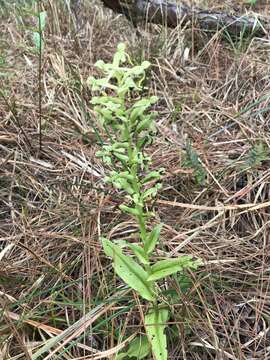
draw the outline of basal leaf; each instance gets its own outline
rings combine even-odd
[[[138,336],[131,342],[129,348],[127,352],[127,355],[131,358],[142,359],[149,355],[151,351],[151,347],[148,340],[147,336]]]
[[[181,257],[174,259],[172,259],[162,260],[158,262],[151,267],[152,273],[147,280],[152,281],[157,280],[166,277],[184,269],[185,268],[189,268],[195,270],[196,270],[199,265],[201,265],[201,261],[199,260],[194,260],[193,261],[192,256],[181,256]]]
[[[145,270],[130,257],[123,254],[121,248],[105,238],[103,238],[102,242],[105,254],[113,259],[113,264],[115,271],[120,278],[128,285],[133,289],[137,291],[143,298],[150,301],[154,301],[155,298],[154,293],[153,283],[147,280],[148,275]]]
[[[168,355],[167,352],[167,345],[166,336],[164,332],[168,318],[169,313],[167,309],[160,309],[151,309],[149,313],[145,317],[145,326],[147,335],[152,347],[152,351],[154,355],[156,360],[167,360]]]

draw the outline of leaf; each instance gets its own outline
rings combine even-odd
[[[127,354],[131,359],[133,357],[137,359],[142,359],[149,355],[150,351],[151,351],[151,347],[148,340],[147,336],[138,336],[140,337],[136,337],[130,344]]]
[[[110,107],[114,107],[116,109],[121,107],[122,103],[121,99],[111,96],[100,96],[98,97],[92,97],[91,101],[91,104],[96,105],[102,105]],[[88,81],[91,83],[95,81],[95,78],[89,76]]]
[[[142,116],[145,111],[153,104],[158,100],[158,98],[154,96],[151,96],[153,97],[141,99],[136,102],[132,107],[130,111],[130,119],[133,124],[138,118]],[[153,119],[151,118],[150,118],[151,120]]]
[[[142,68],[145,69],[149,68],[151,65],[152,64],[148,61],[143,61],[141,65]],[[154,99],[155,98],[157,102],[158,98],[155,96],[150,97]]]
[[[149,260],[147,255],[142,247],[136,244],[128,244],[128,246],[134,253],[137,257],[138,259],[142,264],[147,265],[149,264]]]
[[[46,11],[42,11],[44,12],[40,12],[38,16],[39,22],[39,27],[40,31],[43,31],[45,27],[46,23],[46,15],[47,15]]]
[[[144,299],[151,301],[155,300],[154,292],[153,283],[147,280],[148,275],[145,270],[130,257],[123,254],[121,248],[105,238],[103,238],[102,242],[105,254],[113,259],[113,264],[115,271],[120,278],[128,285],[133,289],[137,291]]]
[[[143,184],[147,184],[145,183],[155,180],[159,180],[161,176],[161,170],[165,170],[163,169],[159,169],[159,171],[152,171],[147,175],[145,177],[142,182]]]
[[[124,63],[126,60],[126,56],[125,52],[126,46],[124,43],[119,43],[117,47],[117,51],[114,56],[113,61],[113,66],[115,67],[117,67],[121,64],[119,63]]]
[[[132,181],[136,180],[135,176],[126,171],[127,172],[122,172],[118,174],[117,172],[117,175],[122,177],[123,178],[129,180],[127,181]]]
[[[122,204],[118,207],[124,212],[129,213],[135,216],[140,216],[141,214],[139,210],[135,208],[131,208],[125,205]]]
[[[246,2],[252,6],[256,5],[257,1],[258,0],[247,0]]]
[[[155,247],[159,238],[160,234],[163,224],[158,224],[153,228],[151,232],[147,237],[144,247],[145,251],[148,255],[151,254]]]
[[[118,152],[114,152],[114,156],[121,161],[124,161],[122,162],[127,163],[129,159],[127,155],[124,155]]]
[[[145,326],[147,335],[152,347],[152,351],[154,355],[156,360],[167,360],[168,355],[167,352],[167,345],[166,336],[164,332],[166,326],[166,322],[169,314],[168,309],[157,309],[151,310],[145,317]]]
[[[137,133],[139,133],[144,130],[147,129],[151,128],[152,122],[153,124],[153,119],[149,116],[147,116],[147,117],[138,123],[136,130]]]
[[[101,70],[105,69],[104,68],[105,63],[104,62],[103,60],[99,60],[93,65],[96,67]],[[91,80],[94,79],[91,75]]]
[[[43,46],[43,43],[40,33],[36,32],[33,32],[33,41],[35,46],[38,51],[42,50]]]
[[[116,354],[115,360],[122,360],[127,358],[128,357],[127,353],[121,353],[117,355]]]
[[[148,278],[149,281],[152,281],[167,277],[168,276],[173,274],[179,271],[181,271],[185,268],[189,268],[195,270],[196,270],[198,266],[202,264],[201,260],[194,260],[193,261],[192,256],[181,256],[181,257],[174,259],[172,259],[162,260],[158,262],[151,267],[152,273]]]
[[[118,179],[112,179],[112,181],[114,185],[117,189],[122,189],[126,191],[129,195],[133,195],[134,193],[134,191],[131,184],[125,179],[119,177]]]
[[[147,189],[143,194],[143,198],[144,200],[150,197],[150,198],[154,198],[157,194],[158,190],[162,187],[162,185],[158,183],[159,184],[157,184],[151,188]]]

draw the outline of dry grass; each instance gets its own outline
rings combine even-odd
[[[147,26],[138,37],[125,19],[106,11],[99,5],[86,2],[80,12],[81,29],[76,33],[73,17],[61,2],[48,0],[45,7],[48,13],[42,71],[42,152],[39,151],[38,62],[27,26],[33,23],[33,17],[17,9],[1,15],[0,32],[0,250],[0,345],[0,359],[30,359],[39,348],[48,349],[38,359],[113,359],[113,355],[127,343],[134,332],[142,331],[141,309],[144,305],[114,277],[110,264],[104,257],[98,240],[101,233],[114,238],[131,236],[137,228],[129,217],[121,215],[117,207],[122,201],[121,195],[102,183],[106,170],[94,155],[99,147],[94,131],[98,126],[90,105],[91,93],[86,84],[87,77],[95,73],[93,65],[97,59],[110,60],[119,41],[126,41],[133,60],[150,59],[153,64],[148,91],[159,96],[157,124],[159,131],[156,141],[149,150],[153,158],[153,167],[163,166],[167,170],[163,180],[163,188],[155,205],[158,216],[164,224],[161,250],[171,256],[188,253],[204,258],[205,266],[192,276],[188,289],[176,277],[170,280],[172,288],[179,294],[179,302],[173,306],[174,317],[169,336],[170,359],[270,359],[270,309],[269,214],[270,175],[269,166],[270,130],[270,37],[232,43],[223,40],[220,33],[210,37],[195,29],[162,30],[156,26]],[[258,1],[257,11],[270,18],[269,2],[262,4]],[[191,152],[197,155],[196,161],[187,161]]]

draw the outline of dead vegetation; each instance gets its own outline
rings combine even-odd
[[[170,280],[179,300],[173,304],[175,318],[171,323],[169,348],[172,359],[270,359],[269,227],[270,185],[269,157],[270,139],[270,37],[232,40],[218,33],[210,37],[195,28],[164,29],[150,24],[140,28],[141,36],[137,36],[134,30],[126,20],[89,1],[81,4],[79,25],[63,1],[49,1],[42,4],[48,15],[41,74],[42,86],[42,148],[40,152],[39,122],[38,57],[34,52],[29,26],[34,22],[29,6],[9,6],[2,10],[0,28],[0,195],[0,359],[113,359],[115,354],[124,347],[133,333],[142,331],[141,302],[116,281],[99,243],[99,235],[104,232],[112,238],[132,237],[136,229],[130,219],[117,211],[122,197],[103,182],[106,171],[95,156],[99,146],[96,130],[102,131],[96,121],[90,105],[91,93],[87,85],[87,77],[95,72],[93,65],[97,59],[110,60],[118,43],[123,40],[129,44],[129,51],[134,62],[148,59],[153,63],[147,90],[159,97],[156,142],[148,149],[153,158],[153,167],[166,167],[162,190],[154,206],[164,225],[162,250],[169,256],[190,253],[203,258],[205,266],[188,280],[175,277]],[[270,3],[257,1],[256,10],[270,19]]]

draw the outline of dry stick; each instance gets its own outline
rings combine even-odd
[[[145,20],[145,21],[162,25],[166,24],[169,27],[175,28],[180,24],[192,23],[196,22],[201,29],[209,31],[216,31],[223,28],[227,34],[238,36],[242,33],[247,34],[251,34],[255,36],[264,36],[267,32],[266,27],[270,26],[265,21],[254,16],[239,16],[231,15],[226,13],[200,9],[195,7],[190,7],[183,3],[179,4],[171,3],[165,0],[142,0],[102,0],[103,4],[116,12],[123,14],[136,25],[137,21]]]
[[[250,211],[253,211],[262,208],[270,206],[270,201],[268,201],[261,203],[255,204],[257,203],[239,204],[222,205],[212,206],[207,206],[194,204],[177,202],[173,201],[159,200],[157,200],[157,203],[163,205],[168,206],[185,208],[194,210],[209,211],[219,211],[238,210],[242,210],[246,209]]]

